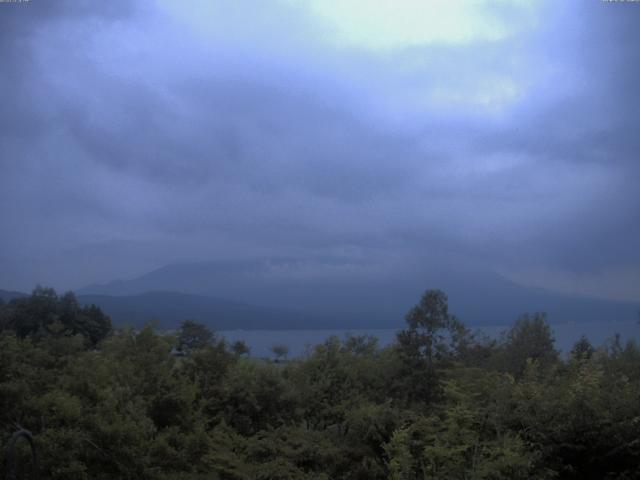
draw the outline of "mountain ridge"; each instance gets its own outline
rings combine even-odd
[[[78,295],[78,301],[82,304],[95,304],[111,317],[116,325],[127,325],[139,327],[150,322],[166,329],[176,328],[182,320],[196,320],[216,330],[251,329],[300,329],[317,327],[322,320],[306,313],[293,310],[270,308],[206,296],[166,291],[151,291],[140,294],[115,296],[91,294]]]
[[[314,268],[292,258],[267,259],[217,262],[209,261],[166,265],[130,280],[89,286],[77,291],[80,295],[97,294],[116,296],[139,294],[150,291],[166,291],[224,299],[231,302],[302,312],[317,319],[327,318],[327,324],[343,325],[348,328],[378,328],[401,327],[406,313],[418,300],[422,292],[429,288],[439,288],[448,293],[450,310],[468,325],[474,326],[510,324],[524,313],[547,312],[551,323],[636,320],[640,305],[632,302],[568,296],[537,288],[523,287],[493,272],[461,268],[449,269],[441,266],[424,275],[418,271],[413,276],[384,279],[353,275],[345,278],[308,274]],[[319,263],[319,271],[327,266]]]
[[[9,301],[15,298],[20,298],[28,296],[26,293],[17,291],[0,289],[0,298],[4,301]]]

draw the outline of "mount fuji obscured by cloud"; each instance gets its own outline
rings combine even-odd
[[[172,314],[175,321],[186,318],[194,318],[229,328],[392,328],[402,327],[405,314],[426,288],[440,288],[449,295],[450,310],[468,325],[507,325],[525,313],[546,312],[552,322],[631,321],[637,318],[640,305],[630,302],[567,296],[518,285],[494,273],[473,269],[452,269],[436,268],[432,272],[419,274],[417,268],[408,276],[405,268],[400,275],[379,278],[365,273],[366,266],[304,261],[291,258],[273,258],[252,260],[199,262],[168,265],[135,278],[88,286],[77,291],[81,297],[104,306],[118,321],[126,321],[126,303],[140,305],[134,316],[139,320],[147,310],[149,318],[154,317],[154,300],[149,292],[164,292],[166,299],[163,304],[172,302],[180,307],[164,309],[163,319],[169,321]],[[213,298],[227,307],[235,305],[231,315],[222,307],[215,311]],[[146,297],[147,307],[140,306]],[[206,318],[209,314],[219,318]],[[242,305],[249,309],[244,313]]]

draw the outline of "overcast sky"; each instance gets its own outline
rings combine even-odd
[[[37,282],[63,289],[137,275],[166,264],[189,261],[286,257],[299,259],[305,273],[328,268],[335,274],[402,275],[403,268],[431,268],[433,264],[469,265],[496,272],[520,283],[573,294],[640,300],[640,3],[591,1],[264,0],[138,1],[25,0],[0,6],[0,288],[30,290]]]

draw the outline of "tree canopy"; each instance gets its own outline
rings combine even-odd
[[[243,348],[229,345],[199,323],[185,322],[178,334],[157,332],[154,328],[105,330],[104,336],[91,337],[91,315],[102,318],[94,309],[78,306],[73,297],[38,288],[31,297],[0,306],[0,441],[4,446],[19,424],[33,433],[41,459],[41,479],[296,479],[356,480],[473,479],[631,479],[640,477],[640,350],[634,341],[623,345],[619,338],[596,348],[582,338],[565,358],[555,351],[550,327],[543,315],[523,316],[497,342],[469,334],[448,311],[447,297],[440,291],[428,291],[407,316],[407,327],[396,343],[384,348],[371,336],[331,337],[305,355],[283,362],[249,357]],[[0,465],[4,465],[4,450],[0,448]],[[180,346],[184,354],[171,354]]]
[[[72,291],[60,296],[51,288],[36,287],[30,296],[23,298],[16,298],[4,305],[0,311],[0,331],[9,330],[15,332],[18,337],[41,337],[51,335],[82,335],[93,347],[112,331],[111,319],[94,305],[81,306]]]

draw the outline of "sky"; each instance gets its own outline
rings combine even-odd
[[[466,267],[498,274],[518,284],[589,297],[640,301],[640,2],[577,1],[273,0],[258,1],[31,0],[0,3],[0,289],[28,290],[41,283],[63,290],[138,275],[172,263],[290,257],[297,260],[286,274],[304,279],[313,275],[402,278],[408,271]]]

